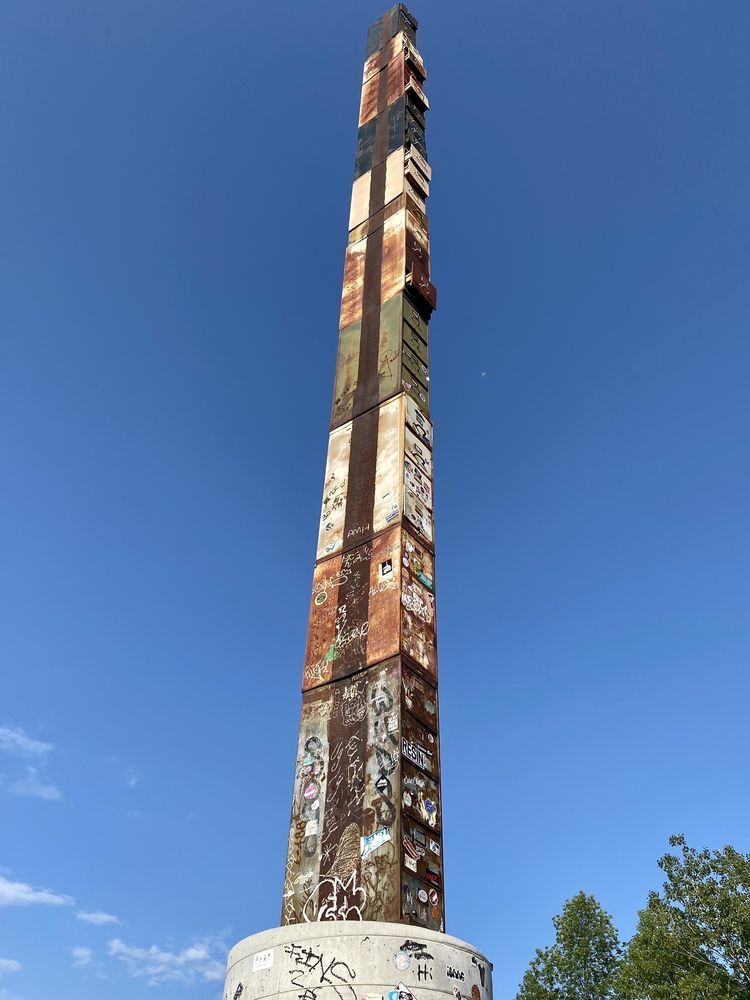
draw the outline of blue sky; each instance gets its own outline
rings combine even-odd
[[[143,995],[215,998],[226,944],[278,922],[307,611],[323,474],[365,27],[386,7],[289,2],[281,10],[237,0],[100,3],[5,0],[0,9],[0,409],[2,504],[0,746],[0,997],[121,998]],[[750,7],[745,0],[507,0],[463,6],[435,0],[415,8],[428,70],[433,275],[441,301],[431,328],[448,930],[481,946],[494,961],[496,998],[509,1000],[535,947],[550,940],[550,917],[580,888],[596,894],[628,935],[673,831],[697,845],[748,845],[748,419]]]

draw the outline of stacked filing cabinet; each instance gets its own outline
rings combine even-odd
[[[339,327],[339,341],[330,430],[302,684],[303,698],[282,907],[282,923],[327,920],[381,920],[444,930],[443,857],[435,618],[432,425],[430,421],[429,321],[436,304],[436,291],[430,279],[429,225],[425,209],[432,181],[425,136],[426,68],[416,45],[417,21],[399,4],[373,25],[367,35]]]

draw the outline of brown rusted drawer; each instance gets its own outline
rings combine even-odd
[[[407,289],[415,294],[419,297],[429,310],[434,310],[437,305],[437,290],[434,285],[430,282],[428,274],[420,267],[415,263],[407,277]]]

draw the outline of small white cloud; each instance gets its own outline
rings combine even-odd
[[[119,769],[123,779],[128,788],[133,789],[137,786],[139,779],[137,774],[134,768],[125,762],[117,755],[112,755],[107,759]]]
[[[93,957],[93,950],[87,947],[79,946],[71,949],[72,961],[73,966],[80,968],[83,968],[91,964]]]
[[[198,982],[215,982],[223,980],[225,972],[226,945],[219,938],[202,938],[178,952],[164,950],[155,945],[144,948],[129,945],[117,938],[108,942],[109,955],[126,963],[131,978],[145,978],[151,987],[170,982],[192,985]]]
[[[10,792],[16,795],[39,798],[50,801],[59,799],[63,796],[61,792],[54,784],[42,780],[37,769],[29,766],[25,778],[19,780],[9,787]]]
[[[6,974],[21,971],[22,965],[18,961],[10,959],[0,958],[0,978]]]
[[[0,731],[0,750],[28,757],[42,757],[54,749],[52,744],[29,737],[20,727],[1,726]]]
[[[100,911],[78,911],[76,915],[79,920],[95,925],[105,925],[120,924],[121,922],[117,916]]]
[[[0,874],[0,907],[19,905],[73,905],[76,901],[71,897],[56,893],[47,889],[39,889],[25,883],[10,881]]]

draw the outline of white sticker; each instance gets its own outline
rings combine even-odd
[[[307,821],[304,832],[305,837],[315,836],[318,832],[318,823],[317,819]]]
[[[418,868],[416,860],[406,854],[404,857],[404,863],[407,868],[416,874]]]
[[[252,971],[256,972],[273,967],[273,949],[269,949],[264,951],[256,953],[253,957]]]
[[[440,856],[440,846],[435,840],[429,839],[429,848],[432,852],[438,856]]]
[[[360,838],[360,851],[362,859],[367,857],[384,844],[391,840],[391,835],[389,829],[384,827],[372,834]]]
[[[398,719],[394,717],[389,716],[387,719],[387,730],[389,733],[398,730]]]

